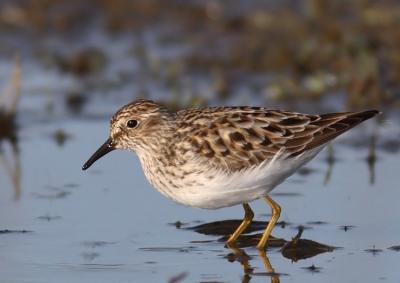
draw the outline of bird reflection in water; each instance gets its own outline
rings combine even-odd
[[[243,269],[244,275],[241,282],[250,282],[252,275],[262,276],[262,275],[271,277],[271,283],[276,283],[280,282],[279,276],[282,275],[275,272],[265,251],[258,250],[259,256],[263,263],[266,272],[259,272],[255,273],[249,262],[251,258],[244,250],[235,246],[229,246],[233,253],[227,255],[228,261],[238,261],[242,265]]]
[[[255,247],[263,233],[253,233],[262,230],[266,223],[262,221],[254,221],[242,235],[238,239],[235,245],[226,246],[232,251],[225,256],[229,262],[239,262],[243,268],[244,276],[241,282],[249,282],[253,276],[267,276],[271,278],[271,282],[280,282],[279,276],[286,275],[275,271],[269,259],[265,250],[258,250],[259,258],[262,262],[266,272],[255,272],[250,262],[255,259],[247,254],[244,248],[248,248]],[[301,238],[304,228],[305,227],[299,226],[297,235],[293,239],[289,241],[279,238],[271,237],[267,243],[267,249],[280,249],[282,256],[294,262],[304,259],[310,258],[319,254],[327,252],[331,252],[336,248],[331,246],[319,243],[312,240]],[[241,220],[226,220],[202,224],[192,227],[185,228],[183,229],[191,230],[204,235],[223,236],[216,240],[219,242],[225,242],[227,236],[236,229],[237,223]]]

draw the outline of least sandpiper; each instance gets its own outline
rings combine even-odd
[[[256,248],[264,250],[272,230],[280,215],[281,208],[268,194],[301,166],[309,161],[330,141],[360,123],[375,116],[380,111],[372,110],[357,112],[349,112],[314,115],[268,109],[263,107],[212,107],[171,112],[161,105],[150,100],[138,100],[123,107],[115,113],[110,122],[110,134],[108,139],[90,158],[83,166],[83,170],[87,169],[98,159],[114,149],[127,149],[137,153],[147,179],[157,190],[167,197],[183,205],[208,209],[214,209],[242,204],[245,212],[243,222],[229,238],[227,244],[232,246],[254,218],[249,204],[252,200],[263,198],[272,209],[272,216]]]

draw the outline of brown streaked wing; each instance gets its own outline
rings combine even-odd
[[[320,146],[326,143],[359,124],[364,121],[369,119],[375,116],[381,112],[374,110],[366,110],[368,111],[356,112],[350,112],[336,113],[324,114],[320,115],[320,119],[316,121],[311,124],[320,127],[320,130],[314,134],[312,141],[308,143],[303,150],[303,151],[312,149]],[[296,155],[301,154],[302,150],[293,154]]]
[[[376,115],[378,111],[368,111],[356,113],[347,112],[318,115],[312,115],[290,112],[248,107],[219,107],[217,108],[208,108],[201,110],[186,110],[178,112],[177,120],[179,127],[178,132],[183,140],[191,144],[194,152],[216,167],[226,170],[235,171],[259,164],[266,160],[272,159],[277,152],[283,148],[293,156],[299,155],[305,151],[322,145],[363,121]]]

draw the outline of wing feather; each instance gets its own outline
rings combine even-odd
[[[215,167],[230,171],[235,171],[259,164],[267,160],[272,160],[277,153],[282,151],[288,153],[288,158],[292,158],[304,152],[323,145],[353,127],[379,113],[376,109],[360,112],[348,112],[311,115],[292,112],[272,110],[258,107],[212,107],[203,109],[184,110],[177,113],[177,132],[180,136],[181,143],[189,144],[193,152],[201,157],[204,162],[212,163]]]

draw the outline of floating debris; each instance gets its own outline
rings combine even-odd
[[[3,229],[5,230],[0,230],[0,234],[12,234],[16,233],[17,234],[22,233],[22,234],[26,233],[30,233],[34,231],[26,230],[15,230]]]
[[[324,225],[328,224],[328,222],[322,221],[310,221],[306,222],[306,224],[311,225]]]
[[[93,248],[103,247],[109,245],[115,244],[115,242],[99,241],[95,241],[95,240],[93,241],[85,241],[81,243],[83,246]]]
[[[301,167],[298,171],[297,169],[297,174],[301,175],[302,176],[307,176],[314,173],[318,171],[318,170],[308,167]]]
[[[59,55],[55,56],[58,58],[58,65],[62,71],[71,73],[78,76],[88,75],[93,73],[97,73],[103,70],[106,64],[107,59],[104,53],[101,49],[93,48],[86,48],[88,49],[81,50],[66,56]]]
[[[41,220],[49,221],[49,222],[53,220],[58,220],[62,218],[61,216],[52,216],[48,214],[40,216],[37,218]]]
[[[188,275],[188,273],[187,272],[183,272],[169,279],[168,283],[178,283],[184,280]]]
[[[301,268],[309,271],[312,273],[318,273],[323,269],[320,267],[318,267],[313,264],[312,265],[307,267],[303,267]]]
[[[60,191],[58,191],[54,193],[42,194],[44,193],[33,193],[31,194],[40,199],[47,199],[51,200],[58,199],[62,199],[66,197],[72,193],[68,191],[58,190]]]
[[[370,249],[366,249],[365,251],[369,253],[370,253],[375,256],[384,251],[382,249],[378,249],[374,246]]]
[[[188,246],[190,247],[148,247],[140,248],[140,250],[154,252],[181,252],[185,253],[198,250],[197,249],[197,248],[193,246]]]
[[[72,138],[72,136],[64,131],[64,130],[59,129],[54,132],[52,136],[55,141],[56,141],[57,145],[62,147],[65,143],[68,140]]]
[[[68,183],[64,185],[64,188],[77,188],[81,185],[74,183]]]
[[[90,261],[92,261],[100,256],[100,254],[96,252],[85,252],[81,253],[82,258],[86,261],[92,262]]]
[[[400,245],[394,245],[396,246],[392,246],[388,248],[388,249],[398,252],[400,251]]]
[[[173,223],[168,223],[168,225],[174,226],[178,229],[182,228],[182,227],[187,225],[187,223],[184,223],[180,221],[177,221]]]
[[[338,229],[344,230],[346,232],[355,228],[357,226],[351,225],[343,225],[338,227],[340,228]]]
[[[88,100],[86,96],[78,92],[72,92],[66,95],[65,101],[67,108],[67,109],[73,113],[81,113],[81,112],[83,109]]]

